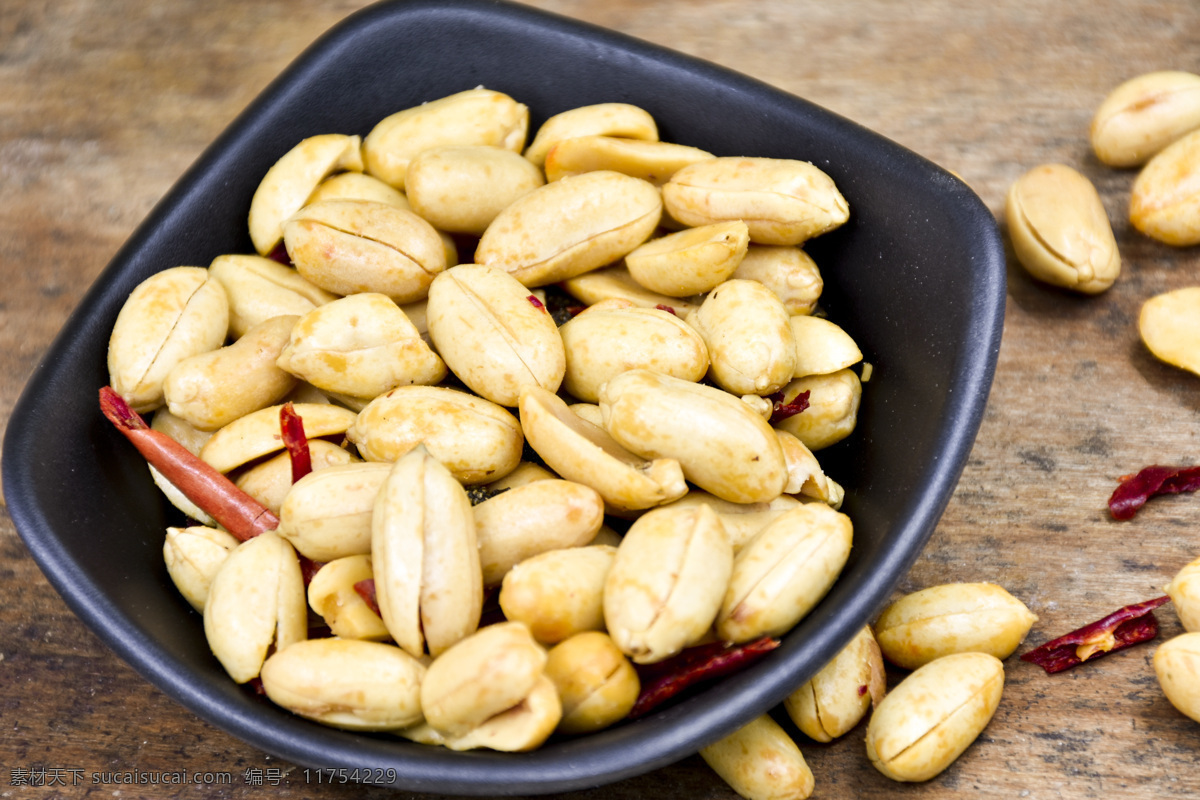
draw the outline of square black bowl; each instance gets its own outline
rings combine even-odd
[[[464,794],[532,794],[595,786],[645,772],[685,757],[772,707],[836,653],[880,608],[921,551],[954,490],[980,424],[998,355],[1005,293],[1003,249],[993,217],[972,191],[944,170],[890,141],[819,107],[717,66],[597,28],[519,6],[472,0],[376,4],[344,20],[303,54],[216,141],[157,206],[92,287],[30,379],[7,428],[2,465],[8,510],[35,560],[75,613],[145,678],[203,718],[263,750],[304,766],[369,769],[407,790]],[[851,206],[851,222],[807,246],[827,281],[823,304],[852,334],[876,370],[864,393],[857,432],[820,455],[828,473],[847,488],[844,509],[855,521],[854,553],[832,592],[768,657],[748,670],[665,710],[587,737],[554,739],[534,753],[450,752],[388,737],[337,731],[300,719],[231,682],[207,648],[200,617],[178,596],[165,571],[160,550],[164,527],[174,521],[140,457],[98,412],[97,389],[107,383],[106,347],[115,316],[133,287],[152,273],[176,265],[204,265],[221,253],[252,252],[246,222],[250,198],[266,170],[301,138],[325,132],[366,134],[378,120],[394,111],[480,85],[507,93],[531,108],[533,130],[552,113],[587,104],[620,100],[646,108],[657,120],[663,138],[718,153],[808,159],[833,177]]]

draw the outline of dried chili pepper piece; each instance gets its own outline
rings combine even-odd
[[[785,396],[782,391],[768,396],[773,404],[772,414],[770,420],[770,424],[774,425],[807,409],[809,405],[810,389],[797,394],[790,403],[784,402]]]
[[[377,602],[375,582],[373,578],[369,578],[354,583],[354,590],[364,601],[367,605],[377,616],[382,616]]]
[[[293,262],[288,252],[284,243],[280,242],[266,257],[286,266],[294,266]]]
[[[668,305],[662,304],[657,304],[654,309],[666,311],[673,315],[678,316],[678,312],[675,308]]]
[[[1125,476],[1108,501],[1110,512],[1115,519],[1124,520],[1132,518],[1140,508],[1151,498],[1160,495],[1200,491],[1200,466],[1183,467],[1154,465],[1146,468],[1131,476]]]
[[[296,413],[293,404],[289,402],[282,405],[280,411],[280,423],[283,442],[288,452],[291,464],[293,485],[312,471],[311,451],[304,429],[302,417]]]
[[[545,305],[536,296],[531,294],[527,296],[528,301],[536,308],[540,310],[545,310]]]
[[[637,667],[642,689],[628,717],[636,718],[647,713],[681,692],[699,683],[728,675],[749,665],[779,646],[780,640],[767,636],[737,646],[724,641],[691,647],[673,657],[657,663]]]
[[[1036,664],[1052,674],[1069,669],[1083,663],[1155,638],[1158,632],[1158,622],[1152,610],[1170,601],[1170,597],[1165,596],[1124,607],[1101,619],[1042,645],[1020,656],[1021,660]]]

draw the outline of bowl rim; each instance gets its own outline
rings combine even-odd
[[[709,77],[768,102],[802,104],[829,125],[875,140],[908,169],[929,171],[954,198],[958,224],[978,243],[978,262],[972,265],[981,289],[970,311],[975,342],[961,352],[952,370],[962,378],[943,411],[954,423],[939,427],[938,458],[924,483],[936,489],[913,498],[892,536],[904,557],[871,574],[842,611],[860,627],[882,608],[891,592],[919,556],[950,499],[979,430],[998,359],[1006,290],[1004,251],[993,215],[965,184],[922,157],[838,115],[757,80],[697,58],[574,19],[501,0],[385,0],[348,15],[308,47],[217,137],[156,205],[97,278],[33,372],[10,416],[0,467],[9,514],[38,565],[69,607],[118,655],[155,686],[200,717],[260,749],[312,768],[396,768],[390,752],[423,746],[324,728],[283,714],[273,714],[264,728],[264,715],[184,680],[176,660],[85,576],[36,505],[34,490],[17,456],[37,452],[37,401],[57,378],[55,366],[76,337],[97,334],[97,321],[86,314],[100,296],[123,284],[127,294],[142,278],[121,268],[159,226],[168,225],[203,187],[202,177],[220,160],[228,145],[257,129],[257,108],[287,102],[288,89],[349,40],[359,28],[390,17],[466,15],[481,20],[498,17],[588,39],[630,56]],[[776,705],[788,691],[783,678],[763,665],[727,681],[701,695],[648,715],[615,739],[587,737],[531,753],[438,752],[407,759],[400,780],[383,782],[414,791],[481,795],[536,794],[588,788],[645,773],[685,757]],[[843,643],[825,631],[802,642],[788,641],[763,664],[794,656],[802,643],[808,652],[831,657]],[[715,695],[725,695],[723,702],[696,702]]]

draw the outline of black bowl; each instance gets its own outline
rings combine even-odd
[[[766,711],[831,658],[880,608],[921,551],[953,491],[979,427],[998,355],[1005,291],[1003,250],[992,214],[962,182],[918,155],[819,107],[722,68],[604,30],[526,8],[487,2],[384,2],[354,14],[313,45],[230,126],[165,197],[97,280],[31,378],[10,420],[3,453],[4,488],[10,514],[36,561],[76,614],[149,681],[208,721],[261,749],[301,765],[363,769],[360,775],[415,791],[491,795],[561,791],[598,785],[649,771],[686,756]],[[533,130],[549,115],[584,104],[622,100],[646,108],[657,119],[663,139],[723,154],[808,159],[833,177],[853,209],[850,223],[808,245],[827,282],[823,305],[852,333],[875,372],[865,389],[856,433],[820,455],[827,471],[847,488],[844,509],[856,523],[854,552],[833,591],[763,662],[667,709],[588,737],[554,740],[532,754],[452,753],[391,738],[332,730],[291,715],[232,682],[207,649],[200,617],[179,597],[166,574],[161,555],[163,528],[176,520],[150,480],[145,463],[98,412],[97,389],[107,383],[105,348],[118,310],[136,284],[161,269],[182,264],[204,265],[222,253],[252,252],[246,222],[251,193],[273,162],[303,137],[330,132],[366,134],[379,119],[394,111],[479,85],[505,92],[531,107]]]

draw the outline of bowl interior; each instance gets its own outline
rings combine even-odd
[[[963,183],[917,155],[832,113],[727,70],[604,30],[517,6],[469,0],[448,3],[400,2],[371,6],[330,31],[273,83],[206,152],[153,211],[96,282],[32,377],[10,421],[3,453],[4,486],[10,514],[41,568],[77,614],[142,675],[197,714],[262,749],[306,766],[376,768],[378,778],[410,790],[489,795],[571,790],[632,776],[679,759],[768,709],[821,666],[878,611],[928,539],[956,484],[979,425],[997,358],[1005,289],[1003,251],[991,214]],[[177,264],[204,265],[221,253],[253,252],[245,226],[250,197],[267,168],[302,137],[329,132],[363,134],[392,111],[480,85],[508,93],[531,108],[533,130],[550,115],[575,106],[608,101],[631,102],[652,112],[665,139],[723,154],[808,159],[832,176],[852,206],[850,223],[808,245],[826,280],[824,307],[853,334],[875,371],[864,391],[858,429],[849,439],[819,455],[827,472],[847,488],[844,509],[855,522],[855,551],[835,588],[771,655],[747,671],[642,720],[582,738],[554,740],[533,754],[452,753],[390,738],[337,731],[298,719],[232,683],[207,649],[199,616],[178,596],[166,574],[161,555],[163,528],[180,522],[153,486],[143,461],[99,414],[96,390],[107,382],[105,359],[109,331],[128,292],[150,274]]]

